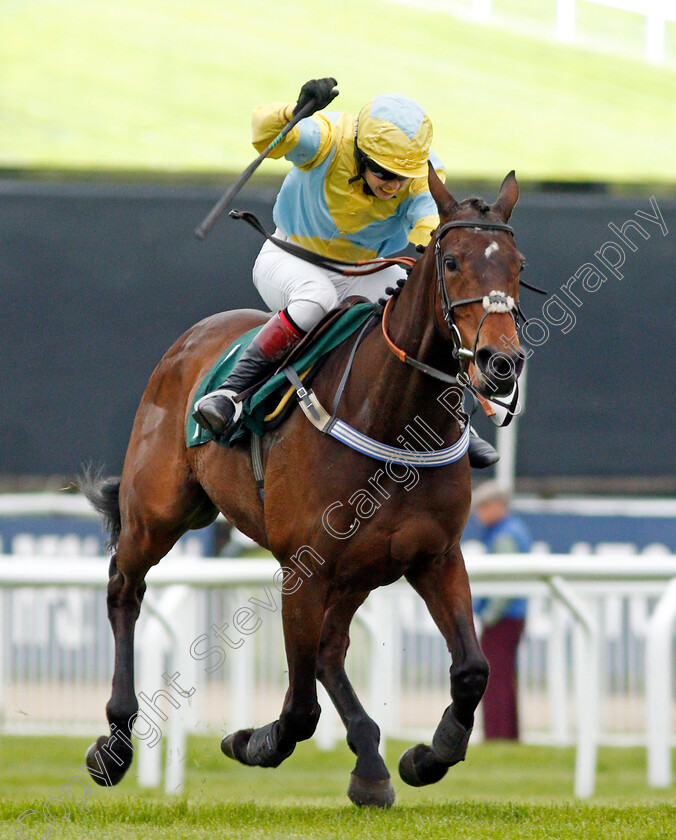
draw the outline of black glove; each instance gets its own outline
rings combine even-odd
[[[308,116],[327,107],[330,103],[338,95],[339,91],[334,89],[337,84],[336,78],[328,77],[330,78],[314,79],[307,82],[302,86],[297,103],[293,110],[294,117],[310,100],[314,100],[314,108],[305,116]]]

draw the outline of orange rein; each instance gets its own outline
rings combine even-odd
[[[390,297],[385,306],[382,318],[382,330],[385,341],[388,347],[392,352],[401,362],[406,363],[407,359],[407,354],[396,345],[390,338],[387,331],[387,323],[389,319],[390,311],[396,298]]]
[[[391,297],[387,302],[384,309],[382,319],[382,333],[387,346],[396,357],[403,363],[408,363],[408,357],[406,353],[395,344],[389,336],[387,330],[387,326],[395,298]],[[475,392],[474,394],[487,417],[497,414],[488,400]],[[472,360],[468,366],[467,374],[470,380],[474,382],[475,372],[475,366]]]
[[[357,261],[354,266],[371,266],[371,268],[361,271],[354,269],[344,269],[339,272],[347,276],[361,276],[375,273],[388,267],[395,265],[405,265],[411,267],[416,263],[416,258],[410,257],[397,257],[393,258],[380,258],[368,260]]]

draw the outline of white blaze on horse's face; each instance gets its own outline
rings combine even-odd
[[[485,258],[489,258],[491,255],[499,250],[499,246],[497,242],[494,241],[488,245],[489,246],[485,249],[484,256]]]

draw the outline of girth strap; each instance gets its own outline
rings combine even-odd
[[[463,414],[464,430],[456,443],[443,449],[419,451],[394,447],[375,440],[360,432],[341,420],[331,416],[323,407],[311,389],[306,389],[293,367],[286,367],[283,371],[296,390],[301,409],[305,415],[317,429],[353,449],[376,460],[403,465],[423,467],[437,467],[444,466],[459,460],[466,454],[469,445],[470,433],[469,417]]]
[[[251,432],[251,453],[252,467],[256,484],[261,500],[264,500],[264,481],[265,477],[262,456],[262,438]]]

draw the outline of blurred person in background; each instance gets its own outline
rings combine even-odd
[[[270,153],[270,158],[284,157],[294,165],[282,183],[273,211],[276,236],[321,257],[350,262],[390,256],[403,250],[409,245],[426,246],[439,222],[438,209],[428,189],[428,167],[430,162],[443,182],[445,175],[443,165],[430,149],[433,132],[430,118],[417,102],[398,93],[380,95],[366,103],[356,118],[345,111],[323,111],[338,94],[335,78],[312,79],[302,86],[297,102],[277,102],[257,108],[252,117],[252,143],[261,153],[293,117],[312,101],[311,115],[302,119]],[[402,267],[392,266],[371,275],[356,278],[313,264],[266,240],[253,267],[253,282],[265,303],[274,312],[239,359],[221,387],[201,397],[194,406],[194,421],[218,438],[235,425],[242,405],[233,398],[272,373],[285,354],[317,323],[348,296],[359,295],[375,302],[407,275]],[[470,465],[481,469],[497,462],[498,452],[472,430],[469,448]]]
[[[484,730],[486,739],[519,740],[517,688],[517,650],[524,629],[527,604],[527,599],[479,598],[474,600],[474,612],[481,622],[480,644],[490,666],[490,677],[483,699]],[[473,513],[480,526],[479,538],[491,554],[512,554],[530,551],[532,539],[523,521],[509,510],[510,494],[496,481],[486,481],[473,492]]]

